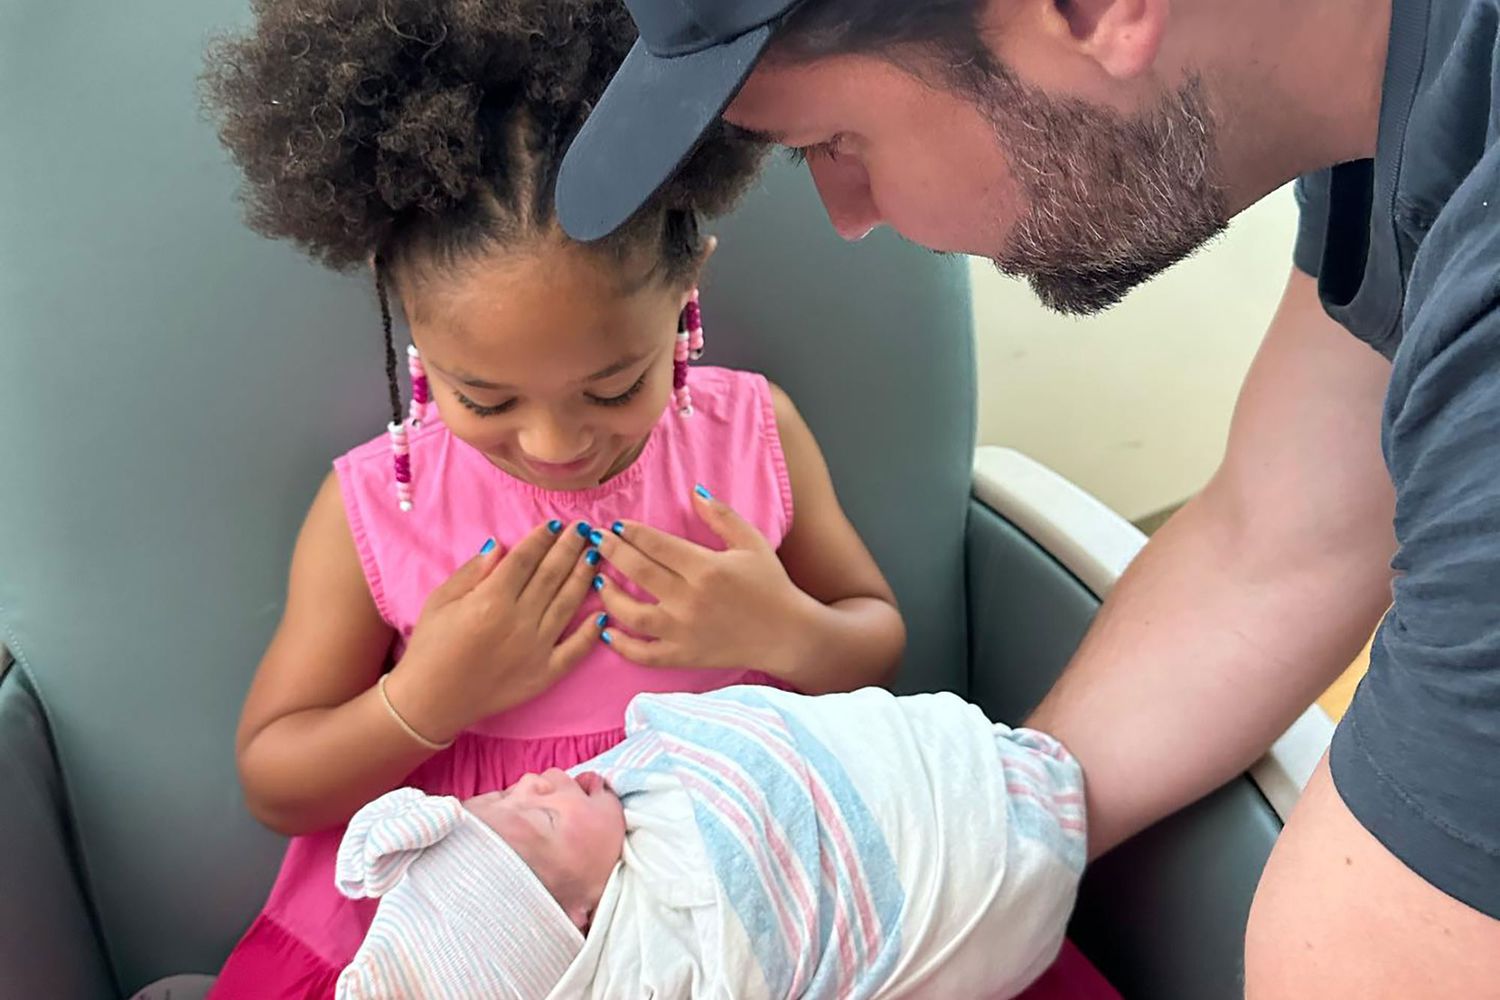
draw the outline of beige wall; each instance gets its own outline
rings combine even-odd
[[[974,261],[973,276],[980,384],[980,442],[1013,446],[1065,474],[1128,518],[1136,520],[1189,497],[1209,478],[1222,452],[1236,392],[1271,315],[1289,269],[1296,214],[1289,188],[1281,190],[1237,219],[1226,236],[1209,249],[1141,289],[1107,314],[1079,321],[1044,311],[1024,284],[998,275],[987,262]]]

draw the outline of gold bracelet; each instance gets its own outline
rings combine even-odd
[[[445,750],[453,745],[454,740],[450,740],[444,743],[435,742],[425,737],[409,724],[394,706],[389,696],[386,688],[387,674],[382,674],[377,685],[385,707],[391,717],[409,737],[425,748],[434,751]]]

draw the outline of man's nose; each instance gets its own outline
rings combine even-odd
[[[852,242],[863,238],[884,221],[873,197],[867,172],[860,160],[846,156],[836,159],[823,158],[808,165],[831,224],[841,237]]]

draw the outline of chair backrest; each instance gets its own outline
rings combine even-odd
[[[0,642],[10,647],[46,711],[70,807],[80,879],[122,991],[175,971],[212,971],[263,900],[282,846],[245,814],[233,771],[232,732],[244,691],[280,611],[293,534],[331,457],[382,427],[383,372],[377,316],[366,281],[334,277],[242,227],[234,197],[237,180],[198,110],[194,84],[207,37],[248,17],[245,0],[149,0],[145,2],[12,0],[0,5],[0,343],[9,431],[0,437]],[[969,307],[963,267],[879,236],[852,250],[834,239],[805,177],[778,166],[738,216],[719,228],[724,241],[705,294],[712,361],[764,369],[792,393],[822,441],[847,506],[895,584],[911,624],[906,686],[963,688],[965,683],[962,545],[974,422]]]

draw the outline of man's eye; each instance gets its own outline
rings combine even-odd
[[[831,161],[836,161],[839,156],[843,134],[838,134],[823,142],[801,147],[790,147],[787,151],[789,157],[794,164],[801,165],[818,158],[825,158]]]

